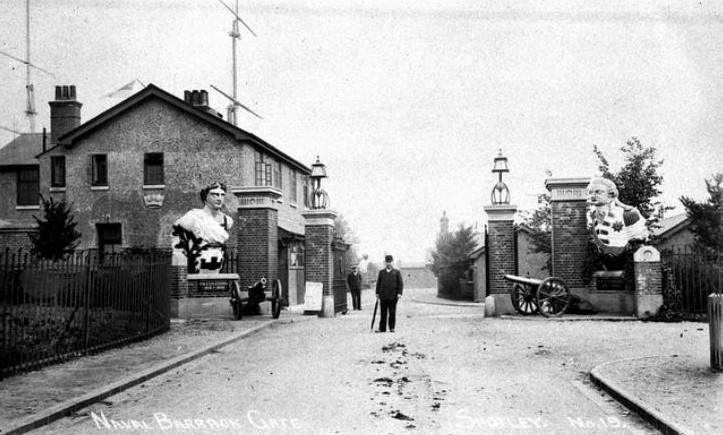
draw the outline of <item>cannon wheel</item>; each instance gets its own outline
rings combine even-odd
[[[536,296],[536,300],[539,313],[546,317],[557,317],[562,315],[568,308],[572,301],[572,296],[563,280],[555,277],[550,277],[541,282],[537,289]]]
[[[236,282],[234,282],[233,285],[234,296],[231,298],[231,302],[233,315],[236,320],[241,320],[242,316],[241,303],[239,296],[239,284]]]
[[[275,279],[272,283],[272,293],[271,304],[272,318],[277,319],[280,315],[282,302],[281,298],[282,290],[282,285],[280,279]]]
[[[530,287],[519,283],[515,283],[511,293],[511,299],[513,306],[517,312],[523,315],[529,315],[536,314],[538,310],[538,307],[535,296]]]

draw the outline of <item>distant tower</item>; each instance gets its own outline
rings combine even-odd
[[[449,233],[449,220],[446,216],[446,211],[443,211],[443,215],[441,219],[440,220],[440,234],[445,235]]]

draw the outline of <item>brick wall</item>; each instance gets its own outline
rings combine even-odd
[[[553,201],[551,205],[552,215],[552,257],[553,275],[564,280],[567,285],[572,288],[583,288],[582,273],[585,258],[588,237],[586,217],[587,207],[585,201]]]
[[[307,223],[305,231],[305,244],[306,262],[305,267],[306,277],[306,281],[323,282],[323,295],[329,295],[333,294],[333,256],[331,251],[333,236],[333,225],[310,225]]]
[[[25,209],[17,209],[17,173],[14,169],[7,171],[0,171],[0,192],[3,192],[0,196],[0,219],[31,224],[34,223],[33,215],[41,216],[42,212],[39,204],[37,207]]]
[[[489,256],[489,276],[490,294],[508,294],[511,290],[511,284],[503,278],[507,274],[514,274],[516,265],[513,220],[507,221],[491,221],[488,225],[488,246],[485,254]]]
[[[184,297],[188,295],[187,266],[182,266],[172,265],[171,268],[171,297],[174,298]]]
[[[259,280],[264,275],[270,280],[278,278],[278,211],[271,209],[265,208],[261,209],[239,209],[238,240],[237,248],[239,272],[242,286],[248,286]]]
[[[487,288],[486,277],[487,273],[486,260],[486,250],[474,261],[474,280],[475,284],[474,289],[474,302],[484,302],[487,295]]]
[[[33,246],[30,240],[28,233],[37,231],[33,225],[29,227],[0,228],[0,251],[10,250],[11,251],[17,251],[21,249],[25,252],[30,252]]]

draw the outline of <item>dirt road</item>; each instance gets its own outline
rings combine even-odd
[[[479,308],[418,304],[407,298],[400,303],[397,333],[372,334],[369,330],[370,310],[335,317],[274,326],[186,366],[131,389],[35,432],[87,434],[112,433],[187,433],[391,434],[408,433],[431,434],[601,434],[605,433],[636,434],[658,433],[590,384],[586,375],[593,366],[612,360],[697,347],[699,339],[679,336],[679,325],[651,324],[636,322],[571,322],[527,321],[483,318]]]

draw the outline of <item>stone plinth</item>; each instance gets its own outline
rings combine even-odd
[[[651,246],[642,246],[634,253],[635,285],[635,313],[638,318],[646,318],[655,315],[663,304],[662,284],[662,271],[660,254],[658,250]]]

